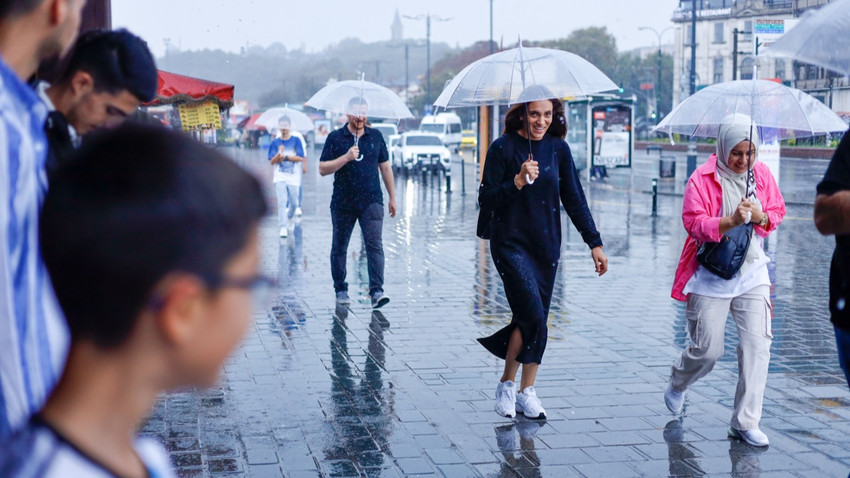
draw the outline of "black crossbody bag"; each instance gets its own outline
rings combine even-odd
[[[699,248],[697,254],[697,260],[703,267],[719,277],[728,280],[732,278],[741,268],[751,241],[754,225],[750,222],[733,228],[724,234],[719,242],[705,242]]]

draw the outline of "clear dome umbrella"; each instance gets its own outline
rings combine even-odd
[[[436,100],[433,105],[446,108],[501,104],[513,104],[555,98],[580,97],[617,89],[617,85],[593,64],[575,54],[561,50],[531,47],[522,47],[520,42],[519,47],[493,54],[475,61],[466,67],[451,80]]]
[[[751,132],[755,129],[762,140],[773,140],[816,136],[845,130],[847,126],[841,118],[817,99],[799,90],[768,80],[739,80],[715,84],[698,91],[677,105],[652,131],[667,133],[671,138],[674,133],[688,136],[716,138],[721,126],[732,121],[749,123]],[[751,164],[748,176],[748,188],[755,184]]]
[[[351,114],[356,116],[360,114],[359,108],[353,109],[349,107],[350,101],[356,98],[368,106],[368,117],[394,119],[413,118],[412,114],[399,95],[386,87],[367,81],[362,75],[360,80],[349,80],[332,83],[322,88],[313,95],[305,104],[314,108],[342,114]]]
[[[291,130],[295,131],[304,132],[311,131],[314,127],[313,122],[304,112],[287,107],[274,107],[268,109],[259,116],[254,124],[258,124],[270,131],[277,128],[280,118],[284,117],[288,117],[290,121]]]
[[[769,80],[738,80],[715,84],[698,91],[679,103],[652,131],[700,137],[716,137],[721,125],[725,123],[730,115],[738,114],[748,116],[762,139],[770,140],[816,136],[845,130],[848,126],[841,118],[820,101],[804,92]]]
[[[771,56],[790,56],[796,59],[832,70],[850,76],[850,51],[847,47],[850,42],[850,0],[836,0],[803,16],[799,23],[774,43],[765,49],[764,54]]]
[[[365,80],[365,75],[361,74],[361,80],[349,80],[332,83],[324,87],[314,94],[305,104],[317,109],[360,117],[360,115],[377,118],[394,119],[413,118],[412,114],[399,95],[385,87]],[[358,146],[358,139],[355,134],[355,146]],[[361,155],[357,160],[363,159]]]
[[[502,104],[510,105],[554,98],[579,97],[616,89],[617,85],[593,64],[573,53],[561,50],[531,47],[523,47],[520,39],[516,48],[492,54],[468,65],[449,82],[434,103],[435,106],[447,108]],[[526,120],[526,132],[531,152],[531,141]]]

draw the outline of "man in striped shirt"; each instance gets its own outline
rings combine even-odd
[[[34,74],[40,61],[50,57],[64,55],[76,37],[85,0],[7,0],[0,3],[0,437],[23,425],[30,414],[41,406],[60,375],[67,348],[67,328],[54,296],[39,250],[37,231],[40,207],[47,188],[45,161],[47,148],[44,126],[47,109],[25,81]]]

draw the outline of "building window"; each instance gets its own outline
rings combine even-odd
[[[716,22],[718,23],[714,23],[714,43],[724,43],[724,23],[720,22]]]
[[[742,39],[745,41],[751,42],[752,40],[752,34],[753,24],[752,20],[746,20],[745,23],[744,28],[744,32],[745,32]]]
[[[692,29],[692,25],[688,24],[687,24],[683,30],[684,34],[684,37],[683,42],[684,46],[691,46]]]
[[[713,82],[714,84],[723,82],[723,57],[719,57],[714,59],[713,78]]]
[[[754,61],[752,57],[746,57],[741,61],[740,72],[740,79],[745,80],[749,80],[753,79],[754,75]]]
[[[782,59],[776,59],[775,64],[775,77],[784,82],[786,74],[786,60]]]

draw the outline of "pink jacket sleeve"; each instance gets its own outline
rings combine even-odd
[[[720,218],[718,214],[719,206],[714,199],[718,194],[711,189],[720,189],[714,183],[713,177],[709,175],[694,174],[689,181],[684,192],[682,218],[684,227],[688,234],[698,242],[718,242],[722,236],[719,231]]]

